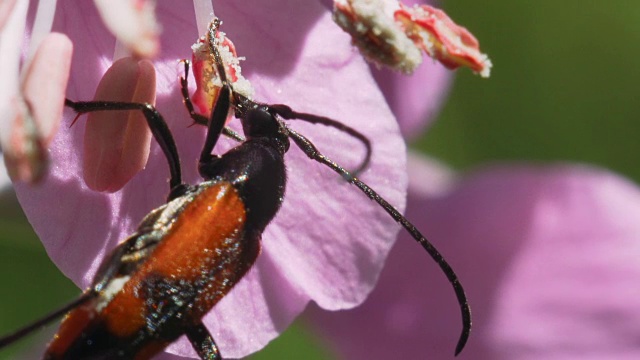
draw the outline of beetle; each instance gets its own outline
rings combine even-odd
[[[260,251],[261,234],[279,210],[284,197],[286,184],[285,155],[292,140],[310,159],[327,166],[378,204],[410,233],[439,265],[453,286],[462,312],[463,329],[456,347],[456,355],[462,350],[469,336],[471,323],[470,310],[463,288],[453,270],[436,249],[410,221],[371,188],[335,162],[323,155],[309,139],[287,126],[283,120],[295,118],[336,127],[360,139],[367,147],[367,156],[359,170],[363,168],[370,159],[370,143],[357,131],[328,118],[297,112],[285,105],[268,105],[259,103],[235,92],[227,80],[223,63],[217,48],[216,37],[219,21],[215,20],[210,25],[208,35],[210,49],[223,85],[208,119],[196,113],[188,95],[186,80],[190,64],[185,61],[185,77],[181,79],[183,98],[190,115],[198,123],[207,125],[206,139],[198,161],[198,170],[204,181],[196,185],[185,184],[182,180],[180,163],[175,142],[161,114],[150,104],[102,101],[77,102],[66,99],[65,104],[79,115],[90,112],[122,110],[141,111],[168,161],[170,175],[168,200],[165,204],[153,210],[143,219],[135,232],[116,247],[102,263],[91,286],[75,301],[46,317],[0,340],[0,348],[67,312],[57,333],[44,354],[44,359],[149,359],[182,335],[186,335],[201,359],[222,359],[221,354],[212,336],[202,322],[202,317],[239,282],[255,262]],[[222,133],[243,142],[221,155],[212,155],[213,149]],[[225,128],[225,122],[230,108],[242,123],[244,138]]]

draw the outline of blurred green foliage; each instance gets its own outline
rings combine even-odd
[[[640,73],[634,70],[640,54],[640,3],[631,1],[591,2],[573,0],[561,1],[465,1],[444,1],[451,17],[468,28],[480,39],[482,50],[490,55],[495,67],[490,79],[483,80],[464,70],[459,72],[448,102],[429,133],[416,143],[416,147],[460,169],[492,161],[568,161],[598,164],[640,181],[640,167],[636,162],[640,147],[637,135],[640,104],[636,97],[640,79]]]
[[[0,287],[0,334],[6,334],[15,330],[65,304],[79,294],[77,287],[66,278],[50,261],[37,237],[34,233],[12,194],[4,194],[0,199],[2,206],[0,210],[0,271],[2,283]],[[27,340],[3,350],[0,354],[0,359],[22,359],[23,351],[27,351],[33,344]]]
[[[640,102],[635,98],[640,79],[635,63],[640,56],[640,1],[589,2],[575,0],[555,1],[548,0],[528,1],[496,0],[492,1],[450,0],[444,2],[445,8],[452,18],[472,31],[480,41],[483,52],[488,53],[495,65],[491,79],[485,80],[473,75],[467,70],[460,70],[448,101],[438,119],[426,135],[412,145],[461,170],[492,161],[582,162],[600,165],[640,181],[640,168],[636,163],[640,148],[638,137],[639,122],[635,118],[640,112]],[[4,199],[0,213],[0,271],[3,283],[0,287],[0,333],[6,333],[72,299],[79,291],[51,263],[21,213],[10,206],[11,200]],[[290,358],[327,359],[332,357],[302,324],[297,324],[253,358],[257,360]],[[17,358],[15,352],[30,346],[27,341],[0,354],[0,359]]]

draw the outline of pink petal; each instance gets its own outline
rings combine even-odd
[[[543,189],[534,207],[526,240],[504,277],[494,307],[502,311],[496,311],[489,324],[490,337],[486,341],[505,359],[561,359],[637,359],[640,355],[638,336],[640,329],[640,291],[637,286],[640,270],[638,259],[640,255],[640,224],[637,219],[640,212],[640,192],[636,184],[609,173],[579,168],[576,175],[563,168]]]
[[[151,134],[144,116],[141,112],[123,111],[111,112],[95,112],[88,115],[84,141],[84,148],[83,177],[88,187],[93,190],[114,192],[120,189],[136,174],[143,169],[147,162],[151,138]],[[115,62],[105,74],[98,86],[94,100],[104,100],[155,104],[155,70],[152,63],[146,60],[138,61],[130,57],[126,57]]]
[[[627,180],[602,170],[578,166],[561,165],[546,167],[492,167],[472,174],[446,195],[419,196],[414,191],[409,198],[408,216],[414,219],[449,260],[466,288],[474,316],[474,326],[468,346],[458,358],[463,359],[634,359],[640,356],[637,335],[640,330],[639,292],[635,289],[640,270],[637,259],[640,252],[639,230],[640,190]],[[311,312],[312,319],[322,334],[344,358],[353,359],[451,359],[460,327],[460,321],[456,302],[447,282],[407,235],[402,235],[390,256],[378,286],[364,305],[354,310],[342,313]]]
[[[372,68],[372,72],[399,124],[404,137],[410,140],[422,134],[425,130],[435,119],[448,95],[454,74],[440,64],[426,60],[421,66],[417,68],[410,77],[387,69],[378,69]]]
[[[310,161],[293,146],[287,157],[289,172],[287,195],[282,210],[263,236],[263,253],[253,271],[204,319],[227,357],[240,357],[261,348],[286,327],[311,299],[328,309],[350,308],[360,303],[372,288],[398,228],[379,207],[327,169]],[[233,39],[240,56],[247,57],[242,69],[256,89],[256,98],[260,101],[289,104],[296,110],[332,116],[363,131],[374,143],[374,163],[361,177],[401,209],[406,179],[404,172],[404,145],[394,119],[364,62],[351,49],[348,36],[334,26],[327,11],[315,3],[278,1],[224,2],[216,5],[216,12],[224,21],[224,29]],[[120,191],[112,194],[96,193],[85,187],[81,177],[82,152],[80,148],[85,124],[80,120],[73,128],[58,133],[52,144],[50,152],[55,165],[43,187],[34,191],[20,186],[17,191],[26,212],[52,258],[63,272],[83,287],[89,283],[102,257],[132,230],[149,210],[163,203],[168,190],[168,168],[157,145],[153,141],[148,165]],[[177,79],[182,71],[177,59],[187,57],[197,36],[191,7],[172,4],[159,4],[158,16],[165,29],[160,60],[155,63],[157,71],[157,107],[165,117],[177,140],[186,182],[198,182],[195,163],[204,137],[204,128],[193,127],[180,98]],[[78,50],[74,62],[83,66],[73,67],[67,97],[76,100],[90,99],[104,70],[110,65],[113,43],[107,30],[101,27],[97,13],[86,3],[65,4],[60,7],[54,28],[67,32]],[[292,121],[292,127],[306,134],[329,156],[352,168],[360,162],[365,151],[360,143],[333,129]],[[173,347],[173,351],[192,354],[190,346],[184,341]],[[222,152],[233,144],[226,139],[217,151]],[[69,111],[64,123],[69,124],[74,116]]]

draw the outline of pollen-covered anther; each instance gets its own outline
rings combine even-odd
[[[208,116],[211,110],[218,93],[222,86],[222,82],[216,68],[214,59],[209,46],[209,39],[205,36],[201,36],[192,47],[192,53],[193,71],[197,88],[192,98],[193,102],[201,113]],[[248,98],[252,98],[254,91],[249,81],[241,75],[240,61],[245,59],[241,57],[238,57],[233,42],[228,38],[224,32],[216,31],[216,38],[213,42],[221,56],[224,64],[227,79],[232,86],[234,91]]]
[[[419,49],[394,20],[394,13],[399,7],[398,1],[372,0],[336,0],[334,4],[333,17],[335,22],[345,31],[351,35],[353,44],[358,47],[366,59],[378,65],[388,66],[396,70],[409,74],[422,62],[422,56]]]
[[[407,35],[423,50],[430,56],[440,62],[449,69],[453,69],[463,66],[467,66],[483,77],[489,77],[492,64],[487,55],[480,52],[478,41],[467,29],[456,24],[441,10],[425,5],[409,7],[400,3],[400,9],[395,12],[395,18],[403,27]]]

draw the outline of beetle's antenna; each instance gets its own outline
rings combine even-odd
[[[81,305],[98,295],[94,292],[89,291],[82,294],[79,298],[57,310],[34,322],[6,336],[0,338],[0,348],[4,347],[18,340],[52,321],[73,309]]]
[[[372,154],[372,146],[370,140],[363,134],[357,130],[345,124],[330,118],[307,113],[296,112],[288,106],[283,104],[268,105],[268,107],[273,110],[280,116],[285,119],[290,120],[296,119],[315,124],[320,124],[335,128],[357,139],[362,142],[366,149],[366,154],[364,159],[360,165],[352,172],[356,175],[360,173],[368,167]]]
[[[457,276],[452,268],[431,242],[408,220],[403,215],[376,192],[366,184],[355,177],[339,165],[319,152],[313,143],[304,136],[285,126],[286,130],[289,132],[289,136],[300,149],[311,159],[325,165],[359,188],[360,190],[372,200],[376,202],[419,243],[439,266],[448,279],[454,290],[460,307],[462,318],[463,327],[455,351],[455,356],[460,353],[468,340],[471,328],[471,314],[470,309],[465,292]]]

